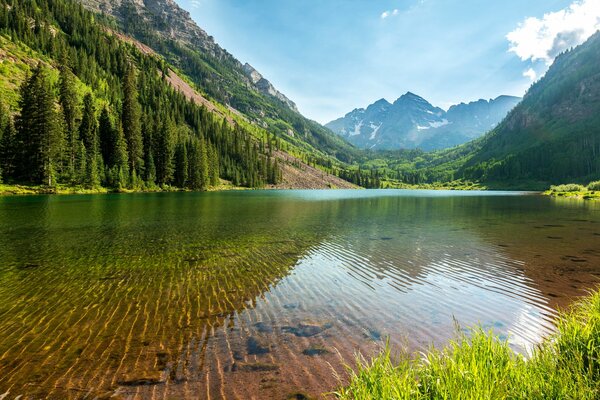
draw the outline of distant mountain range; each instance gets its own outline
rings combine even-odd
[[[329,129],[361,148],[379,150],[387,150],[420,148],[427,151],[452,147],[469,141],[481,136],[495,127],[521,99],[513,96],[500,96],[489,101],[481,100],[451,106],[447,112],[431,104],[423,98],[413,93],[409,92],[400,97],[392,104],[383,98],[365,108],[356,109],[340,118],[325,125]]]

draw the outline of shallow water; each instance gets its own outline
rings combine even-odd
[[[480,324],[509,339],[516,351],[526,351],[552,331],[555,310],[596,285],[600,271],[600,204],[516,193],[403,191],[249,191],[245,192],[75,196],[0,197],[0,397],[51,398],[228,398],[284,399],[297,392],[313,395],[333,390],[339,383],[334,374],[344,375],[344,364],[352,364],[356,351],[372,355],[388,338],[394,349],[414,351],[445,342],[456,334],[456,323],[462,327]]]

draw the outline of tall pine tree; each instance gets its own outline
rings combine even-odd
[[[157,184],[162,185],[170,183],[173,177],[174,137],[174,125],[170,119],[166,118],[161,124],[156,134],[155,141],[155,154],[154,161],[156,169],[156,174]]]
[[[21,88],[20,113],[17,118],[16,123],[18,139],[17,140],[21,147],[19,152],[18,175],[22,179],[51,186],[55,184],[55,177],[60,158],[62,147],[62,133],[59,128],[57,113],[55,107],[55,101],[54,92],[49,78],[47,69],[40,63],[35,69],[31,77],[24,82]]]
[[[98,126],[95,111],[94,100],[91,94],[87,93],[84,98],[83,105],[83,110],[81,123],[79,129],[79,137],[85,148],[86,161],[85,166],[85,171],[83,171],[83,183],[89,187],[95,187],[99,185],[100,181],[98,167],[99,163],[98,156],[98,147],[97,138]]]
[[[144,156],[143,151],[143,145],[141,125],[141,108],[138,99],[137,81],[135,71],[132,66],[129,66],[123,78],[123,91],[122,118],[122,126],[125,139],[127,143],[128,152],[129,166],[132,176],[142,176],[143,160]]]
[[[64,120],[65,142],[65,153],[64,157],[66,162],[66,172],[72,180],[75,177],[76,157],[78,149],[76,123],[78,112],[79,101],[75,85],[75,76],[69,67],[65,65],[61,65],[60,69],[59,84],[59,102],[61,106],[62,116]]]

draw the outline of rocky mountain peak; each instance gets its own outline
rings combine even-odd
[[[177,42],[207,55],[214,59],[232,64],[241,79],[246,81],[248,85],[260,92],[271,96],[282,102],[294,111],[298,111],[296,105],[278,90],[256,70],[248,64],[244,65],[216,43],[213,37],[209,35],[192,20],[189,12],[183,9],[173,0],[79,0],[84,6],[94,11],[103,13],[115,17],[127,34],[130,26],[142,22],[152,29],[152,33]],[[137,38],[143,42],[143,38]]]
[[[491,101],[481,100],[452,106],[447,112],[440,108],[434,106],[421,96],[409,91],[401,96],[392,104],[383,99],[377,101],[366,108],[355,110],[344,117],[331,122],[325,126],[359,147],[377,149],[421,148],[425,150],[432,150],[452,147],[466,142],[484,134],[498,124],[519,101],[519,97],[501,96]]]

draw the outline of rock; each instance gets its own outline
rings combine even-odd
[[[243,372],[262,372],[275,371],[279,370],[279,366],[269,363],[250,363],[234,362],[231,369],[232,372],[240,371]]]
[[[142,373],[137,373],[133,376],[125,376],[121,379],[116,382],[120,386],[132,387],[141,386],[152,386],[166,383],[161,372],[151,371],[147,371]]]
[[[273,327],[263,322],[259,322],[255,324],[254,325],[258,332],[263,333],[272,333],[273,331]]]
[[[268,344],[261,343],[257,339],[253,337],[249,337],[247,340],[247,353],[250,355],[257,355],[266,354],[270,352],[270,348]]]
[[[283,331],[287,333],[291,333],[298,337],[309,337],[317,335],[334,326],[330,322],[322,325],[312,324],[308,323],[308,324],[301,323],[294,327],[288,326],[282,328]]]
[[[325,348],[321,346],[313,346],[303,350],[302,354],[308,356],[319,356],[327,354],[330,354],[331,352]]]

